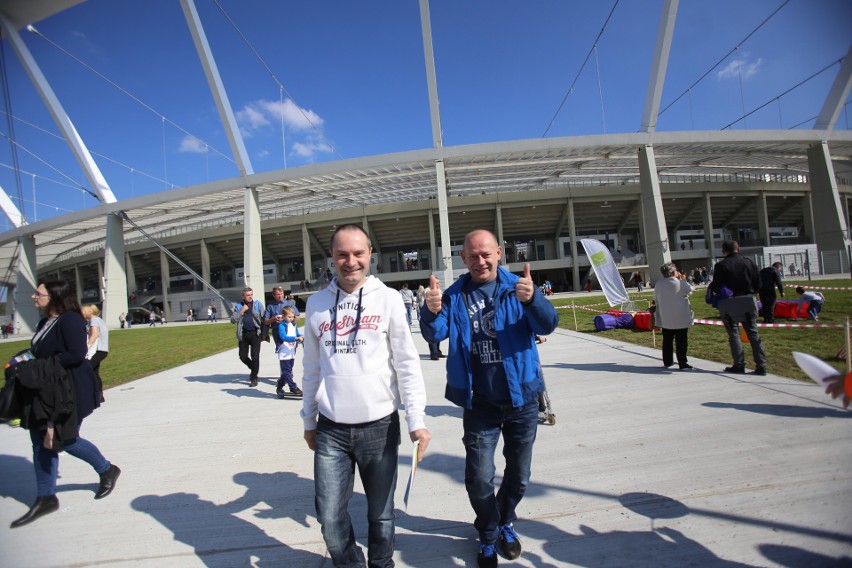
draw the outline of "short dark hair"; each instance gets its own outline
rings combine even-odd
[[[372,249],[371,241],[369,235],[366,230],[359,225],[353,223],[349,223],[340,226],[335,229],[331,237],[329,247],[333,250],[335,244],[335,240],[338,233],[344,231],[358,231],[362,233],[365,237],[369,248]]]
[[[739,248],[739,244],[734,240],[727,240],[723,242],[721,249],[723,253],[731,253],[736,252]]]
[[[50,315],[60,315],[67,311],[73,311],[82,315],[81,308],[74,289],[67,280],[51,280],[42,282],[49,296],[49,300],[45,310]]]
[[[779,269],[784,267],[783,266],[781,262],[776,262],[772,264],[772,267]]]
[[[802,294],[805,292],[804,288],[800,286],[796,288],[796,292],[801,295]]]

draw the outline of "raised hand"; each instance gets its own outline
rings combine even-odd
[[[427,307],[432,313],[437,314],[441,312],[442,308],[442,293],[440,287],[440,281],[436,276],[432,275],[430,277],[429,287],[426,291],[425,299]]]
[[[524,274],[518,281],[515,289],[517,298],[520,302],[525,303],[531,301],[535,292],[535,286],[531,277],[530,264],[526,263],[524,266]]]

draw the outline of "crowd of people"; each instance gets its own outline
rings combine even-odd
[[[279,366],[275,395],[301,397],[304,442],[314,454],[315,509],[322,536],[334,566],[393,566],[395,524],[393,499],[397,482],[398,450],[403,431],[399,408],[405,408],[405,427],[420,459],[426,455],[432,437],[426,423],[426,392],[420,358],[411,335],[415,318],[433,360],[446,359],[446,398],[461,409],[461,438],[465,453],[464,486],[473,513],[478,567],[497,567],[499,555],[512,560],[523,554],[522,540],[515,528],[519,506],[531,482],[533,450],[544,383],[537,346],[559,325],[559,315],[547,296],[553,292],[550,284],[536,285],[527,263],[519,276],[500,266],[504,251],[491,231],[475,230],[466,235],[460,256],[468,271],[445,290],[434,275],[414,292],[404,282],[398,292],[370,274],[371,237],[357,224],[338,226],[331,238],[331,254],[336,272],[324,288],[311,295],[303,315],[290,293],[278,286],[272,288],[272,299],[266,307],[250,287],[244,288],[230,318],[235,327],[238,359],[248,368],[248,387],[257,388],[262,343],[273,341]],[[112,493],[121,470],[79,433],[84,419],[105,402],[99,368],[109,353],[109,330],[95,304],[80,306],[70,285],[62,280],[40,283],[32,299],[44,315],[31,342],[31,359],[6,369],[23,383],[51,381],[51,401],[70,400],[73,412],[64,414],[46,404],[30,404],[21,424],[30,431],[37,488],[36,503],[11,526],[21,527],[60,508],[56,493],[59,452],[63,451],[90,464],[99,477],[96,500]],[[758,312],[755,295],[759,293],[769,322],[776,289],[784,297],[780,262],[760,271],[732,240],[722,244],[723,259],[713,267],[708,293],[717,306],[729,340],[732,362],[725,373],[746,373],[740,327],[748,338],[754,361],[754,374],[766,375],[768,363],[758,331]],[[686,276],[671,261],[663,265],[653,291],[655,325],[662,329],[662,365],[689,371],[688,334],[695,317],[689,300],[696,282],[707,282],[707,270],[697,269]],[[356,469],[361,477],[367,504],[368,538],[366,556],[355,540],[349,509]],[[796,288],[814,321],[825,299],[820,293]],[[295,359],[299,348],[303,349],[302,388],[296,381]],[[500,445],[506,464],[497,484],[495,453]],[[207,322],[216,322],[216,305],[207,308]],[[847,396],[841,387],[831,387],[832,396]],[[132,319],[122,312],[120,323],[129,327]],[[189,309],[186,321],[195,321],[196,311]],[[441,350],[441,342],[447,342],[446,356]],[[157,315],[150,310],[151,326]]]

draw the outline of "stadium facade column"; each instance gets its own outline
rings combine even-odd
[[[502,217],[502,208],[500,203],[497,203],[495,210],[495,221],[496,235],[498,243],[498,246],[502,247],[503,253],[501,256],[500,265],[507,266],[506,245],[504,241]]]
[[[303,257],[303,267],[304,279],[306,283],[310,282],[312,262],[310,237],[309,237],[307,225],[303,223],[301,226]]]
[[[125,253],[125,264],[126,276],[127,288],[130,294],[136,291],[136,286],[135,273],[131,259],[130,253]]]
[[[373,252],[376,256],[376,274],[381,273],[383,268],[381,244],[376,235],[372,233],[368,217],[365,213],[362,218],[362,227],[369,237]]]
[[[170,274],[169,257],[161,249],[160,254],[160,264],[161,288],[163,304],[163,315],[167,321],[172,319],[171,308],[168,295],[170,283]]]
[[[708,273],[714,264],[715,253],[714,252],[715,245],[713,227],[711,199],[709,190],[703,194],[704,207],[703,210],[703,226],[705,246],[707,253],[706,265]]]
[[[120,326],[118,315],[128,311],[128,293],[125,263],[125,256],[123,219],[119,215],[111,214],[106,217],[106,232],[103,264],[104,262],[104,279],[98,281],[99,289],[103,289],[102,296],[102,317],[107,324],[108,328],[114,329]]]
[[[430,271],[435,272],[437,265],[437,253],[436,238],[434,226],[434,218],[433,211],[431,208],[427,211],[430,245]]]
[[[757,209],[757,218],[759,231],[762,244],[767,247],[771,245],[770,238],[769,224],[766,197],[766,193],[762,190],[758,196]]]
[[[842,256],[849,260],[848,255],[850,242],[847,225],[841,206],[841,202],[827,142],[823,141],[812,145],[807,150],[809,168],[815,233],[814,234],[815,242],[820,252],[835,251],[842,251]]]
[[[83,290],[83,282],[79,264],[75,263],[73,269],[74,267],[75,290],[78,303],[82,304]],[[98,262],[99,276],[101,276],[100,262]]]
[[[812,198],[812,194],[808,193],[802,200],[803,216],[803,236],[815,241],[815,233]],[[847,220],[849,217],[848,210],[843,211]],[[847,200],[843,199],[842,203],[846,204]]]
[[[35,306],[32,296],[38,284],[36,272],[37,265],[35,240],[35,236],[24,236],[19,238],[20,252],[18,262],[18,269],[14,302],[15,307],[14,320],[16,327],[20,326],[20,333],[25,334],[33,334],[40,318],[39,310]]]
[[[254,188],[248,186],[245,190],[244,217],[244,240],[243,244],[244,252],[244,276],[246,285],[257,291],[264,291],[263,262],[260,215],[258,191]],[[263,298],[262,293],[258,298]]]
[[[659,267],[666,263],[671,261],[670,247],[667,241],[665,220],[653,147],[649,144],[640,148],[638,153],[640,178],[641,198],[641,216],[643,220],[643,231],[642,236],[644,240],[647,260],[649,266],[650,280],[653,285],[660,277]]]
[[[104,266],[102,258],[97,258],[97,284],[98,300],[103,302],[105,298],[104,271]]]
[[[199,244],[200,248],[201,270],[201,276],[205,282],[210,282],[211,275],[209,250],[207,246],[206,240],[202,238]],[[203,285],[203,290],[207,291],[210,288],[206,285]]]
[[[573,288],[575,292],[581,291],[581,285],[579,273],[578,251],[577,247],[576,228],[574,206],[574,199],[569,197],[567,205],[567,219],[569,230],[570,245],[572,268],[572,274]]]

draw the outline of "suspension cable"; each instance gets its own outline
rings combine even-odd
[[[842,63],[846,56],[834,61],[791,87],[780,94],[767,101],[754,109],[726,125],[720,130],[725,130],[740,121],[757,112],[773,102],[777,100],[794,90],[821,74],[835,65]]]
[[[773,17],[788,4],[790,0],[784,0],[784,2],[776,9],[744,38],[695,81],[684,91],[658,113],[658,117],[680,100],[684,96],[700,82],[704,79],[726,59],[748,40],[752,36],[759,30]]]
[[[553,125],[554,122],[561,111],[566,101],[571,94],[584,68],[588,62],[616,8],[620,0],[616,0],[609,13],[582,64],[575,77],[544,132],[541,137],[545,137]]]
[[[126,221],[142,234],[146,238],[151,242],[159,249],[191,274],[194,278],[198,280],[212,292],[216,296],[221,299],[225,307],[229,314],[233,313],[230,302],[232,302],[224,297],[213,285],[203,278],[194,270],[153,237],[144,230],[129,217],[126,212],[122,211],[115,213],[118,217]]]
[[[139,173],[154,181],[161,182],[172,188],[177,187],[165,180],[152,174],[135,168],[123,162],[92,150],[89,151],[92,155],[110,162],[127,170],[132,173]],[[57,134],[28,121],[24,120],[17,116],[11,116],[14,120],[41,132],[58,140],[64,141],[63,137]],[[0,109],[0,113],[9,114],[1,109]],[[27,151],[31,155],[35,157],[34,153]],[[1,131],[0,135],[5,136]],[[205,155],[209,154],[205,151]]]
[[[87,188],[69,176],[60,171],[60,170],[48,162],[44,160],[21,144],[11,138],[4,132],[0,131],[0,137],[7,138],[11,142],[14,147],[19,148],[41,163],[45,166],[70,182],[72,187],[90,195],[100,201],[96,193]],[[13,166],[16,172],[20,171],[20,167]]]
[[[333,144],[326,138],[324,134],[313,122],[303,109],[296,101],[259,53],[229,15],[224,9],[218,0],[213,0],[214,4],[219,8],[225,18],[243,40],[245,44],[267,71],[272,79],[294,104],[302,116],[308,123],[322,140],[326,142],[336,156],[342,160],[343,158],[337,151]],[[283,106],[281,110],[283,117]]]
[[[196,136],[146,103],[136,96],[94,68],[47,37],[31,25],[26,28],[31,32],[42,38],[55,48],[69,57],[121,92],[150,112],[158,117],[163,121],[168,123],[178,130],[191,137],[198,140],[203,143],[210,149],[217,154],[234,164],[236,163],[233,158],[213,147],[206,141]]]

